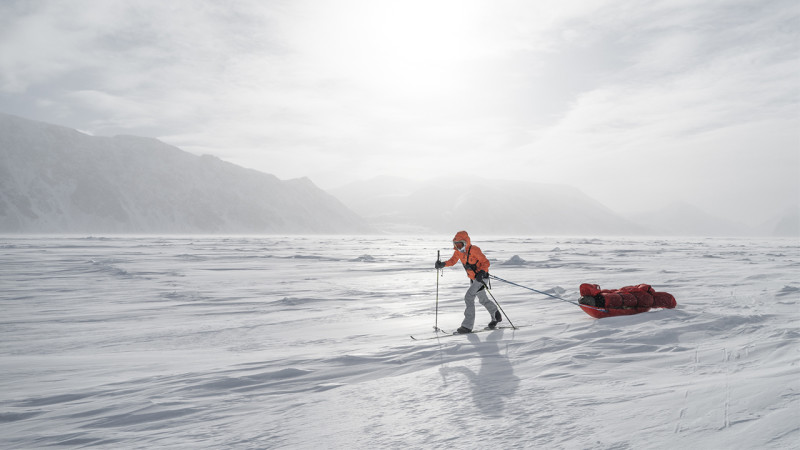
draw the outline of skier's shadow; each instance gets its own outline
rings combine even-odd
[[[490,416],[498,416],[502,415],[507,401],[512,398],[519,386],[521,380],[513,373],[513,368],[507,356],[502,354],[499,341],[506,331],[492,331],[483,342],[474,333],[466,336],[480,356],[481,365],[477,373],[471,369],[463,366],[455,367],[441,367],[440,371],[443,376],[456,373],[462,375],[469,381],[475,406],[483,413]]]

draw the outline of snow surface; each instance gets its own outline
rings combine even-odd
[[[677,297],[678,308],[616,318],[593,320],[576,306],[495,280],[492,292],[518,329],[413,342],[408,334],[432,336],[434,323],[453,330],[461,320],[466,277],[460,268],[447,268],[438,280],[439,318],[435,316],[437,272],[432,268],[437,249],[449,258],[448,237],[0,237],[0,448],[80,447],[129,448],[486,448],[799,448],[800,428],[800,244],[795,240],[709,239],[488,238],[476,235],[472,239],[491,259],[495,276],[574,300],[581,282],[613,288],[646,282]]]

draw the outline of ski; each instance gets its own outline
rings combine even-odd
[[[436,330],[444,334],[437,333],[435,336],[418,336],[410,335],[411,339],[416,340],[427,340],[448,337],[466,335],[473,334],[490,331],[505,330],[515,330],[521,327],[502,326],[498,326],[493,329],[487,327],[467,333],[450,332],[440,329]]]

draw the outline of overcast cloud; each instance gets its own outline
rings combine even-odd
[[[131,134],[152,136],[197,154],[206,153],[286,179],[307,176],[324,188],[378,175],[425,179],[460,173],[468,184],[470,176],[573,184],[617,211],[644,210],[673,201],[687,201],[711,212],[753,224],[800,203],[800,39],[800,3],[795,0],[543,1],[113,1],[5,1],[0,4],[0,111],[72,127],[97,135]]]

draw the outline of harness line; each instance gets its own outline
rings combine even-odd
[[[554,295],[544,292],[512,282],[490,274],[489,277],[496,280],[500,281],[519,287],[530,290],[537,293],[542,294],[555,299],[574,304],[574,305],[581,306],[577,302],[565,299],[558,296]]]

